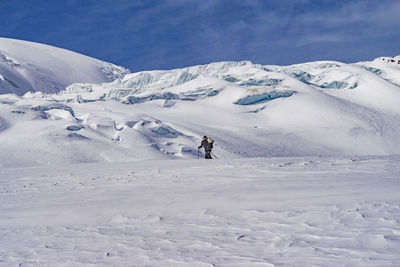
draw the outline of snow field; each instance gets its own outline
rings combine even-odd
[[[1,180],[0,229],[0,263],[6,266],[221,266],[398,266],[400,262],[400,201],[398,194],[400,187],[398,157],[320,157],[218,160],[213,161],[197,160],[148,160],[126,163],[71,165],[52,167],[1,168],[0,173]]]

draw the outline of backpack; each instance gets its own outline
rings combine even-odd
[[[211,148],[213,148],[213,146],[214,140],[208,137],[206,138],[208,139],[206,139]]]

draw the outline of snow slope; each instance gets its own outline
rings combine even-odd
[[[400,92],[399,81],[400,65],[395,61],[377,59],[371,62],[348,64],[337,62],[314,62],[289,66],[265,66],[246,62],[220,62],[174,70],[150,71],[129,74],[112,82],[99,84],[74,83],[58,94],[35,93],[22,96],[0,95],[0,160],[0,166],[90,162],[115,162],[145,159],[155,159],[198,158],[197,147],[203,135],[209,135],[216,140],[215,156],[221,158],[328,155],[388,155],[400,153]]]
[[[65,89],[70,84],[76,82],[88,82],[97,83],[111,81],[124,76],[129,70],[115,65],[70,51],[42,44],[6,38],[0,38],[0,94],[11,93],[22,95],[29,91],[33,92],[40,91],[48,93],[55,93]]]
[[[311,266],[391,267],[400,266],[400,157],[312,157],[222,160],[210,161],[200,160],[148,160],[126,163],[65,165],[16,168],[0,168],[0,266],[11,266],[206,266]]]

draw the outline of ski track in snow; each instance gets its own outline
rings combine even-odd
[[[295,266],[400,266],[400,172],[398,155],[381,157],[320,157],[214,160],[170,160],[156,161],[146,160],[128,163],[68,165],[53,167],[0,168],[0,266]]]

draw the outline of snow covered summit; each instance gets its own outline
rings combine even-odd
[[[37,43],[5,38],[0,38],[0,94],[11,93],[22,95],[29,91],[33,92],[40,91],[48,93],[55,93],[65,89],[69,85],[75,82],[85,82],[98,83],[110,81],[123,77],[129,70],[106,62],[63,49]]]

